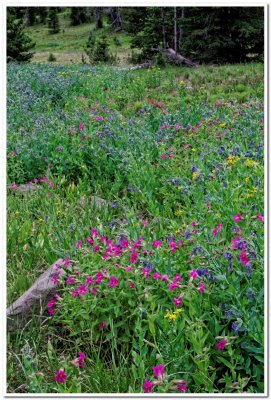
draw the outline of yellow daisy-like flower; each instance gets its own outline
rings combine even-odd
[[[21,213],[17,210],[15,213],[15,216],[19,216],[20,214]]]
[[[167,319],[175,321],[177,317],[177,314],[172,313],[174,314],[167,313],[164,318],[168,318]]]
[[[179,83],[179,85],[183,86],[184,84],[185,86],[185,82],[182,80],[180,80]]]
[[[183,187],[182,186],[178,186],[177,188],[178,190],[182,190]]]
[[[247,177],[244,179],[246,183],[248,183],[250,179],[250,177]]]
[[[191,149],[192,152],[196,152],[197,150],[194,148]]]
[[[225,127],[226,125],[226,123],[220,123],[219,126],[221,127]]]

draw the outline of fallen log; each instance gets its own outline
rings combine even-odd
[[[188,59],[177,53],[171,48],[166,48],[168,49],[164,49],[163,52],[164,56],[176,64],[184,64],[191,67],[199,67],[199,64],[192,61],[193,60]]]
[[[64,264],[62,259],[58,259],[55,263],[48,268],[36,281],[27,291],[6,309],[7,319],[7,327],[9,331],[16,329],[21,329],[24,325],[30,321],[34,313],[39,316],[43,313],[45,304],[49,301],[50,297],[56,292],[57,286],[51,278],[56,275],[61,276],[66,275],[65,270],[60,266]]]
[[[129,70],[135,70],[144,68],[147,69],[152,67],[153,65],[152,63],[148,62],[144,63],[139,65],[137,65],[133,67],[129,68]]]

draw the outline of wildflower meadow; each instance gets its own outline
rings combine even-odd
[[[259,64],[199,68],[171,67],[132,71],[121,67],[80,65],[25,64],[9,63],[7,69],[7,303],[11,304],[26,291],[46,268],[56,262],[56,272],[52,277],[55,291],[41,310],[33,310],[32,320],[20,329],[7,333],[7,391],[19,393],[143,393],[184,395],[188,393],[264,393],[264,148],[263,67]],[[19,190],[23,183],[28,190]]]

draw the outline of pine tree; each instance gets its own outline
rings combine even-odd
[[[34,53],[28,50],[32,49],[35,45],[34,41],[23,31],[24,27],[22,19],[16,19],[16,10],[14,10],[14,7],[8,7],[7,10],[7,62],[14,61],[22,61],[26,62],[30,60]]]
[[[56,7],[50,7],[49,10],[47,19],[49,31],[50,34],[55,34],[59,32],[60,31],[58,15],[58,11]]]

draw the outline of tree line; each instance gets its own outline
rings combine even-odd
[[[152,61],[161,62],[165,60],[177,63],[182,62],[193,65],[193,63],[213,63],[217,64],[245,62],[251,60],[263,60],[264,44],[264,7],[250,7],[150,7],[7,7],[7,54],[8,60],[29,61],[33,54],[34,42],[23,32],[24,26],[32,26],[36,24],[47,24],[49,34],[55,34],[59,32],[59,13],[64,12],[68,15],[72,26],[94,22],[96,30],[101,29],[106,25],[115,34],[123,30],[131,36],[131,48],[137,49],[137,62]],[[92,46],[89,39],[87,45]]]

